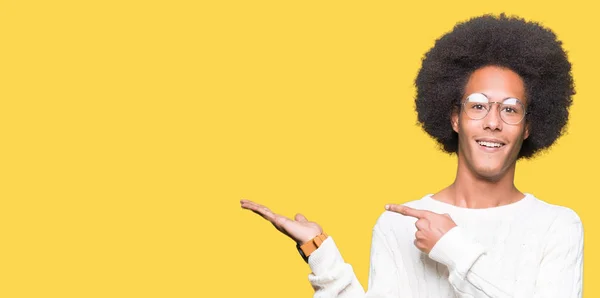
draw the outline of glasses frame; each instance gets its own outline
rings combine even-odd
[[[471,95],[476,94],[480,94],[484,96],[488,99],[488,104],[491,104],[490,108],[483,117],[479,118],[474,118],[469,115],[466,111],[465,105],[467,102],[466,100],[462,101],[462,103],[458,105],[461,109],[465,111],[465,113],[470,119],[475,120],[481,120],[485,118],[490,112],[493,108],[493,104],[498,104],[499,107],[505,101],[508,99],[514,99],[520,104],[523,106],[523,112],[524,110],[523,116],[518,122],[514,123],[508,123],[501,115],[501,113],[500,108],[497,109],[499,118],[505,123],[509,125],[516,125],[522,122],[526,117],[528,113],[526,106],[517,98],[513,97],[508,97],[499,102],[500,101],[490,101],[489,97],[485,94],[483,93],[475,92],[466,97],[467,100]]]

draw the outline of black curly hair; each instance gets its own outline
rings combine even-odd
[[[529,158],[541,150],[549,147],[564,133],[572,101],[572,97],[575,93],[570,63],[560,41],[552,31],[535,22],[527,21],[518,17],[501,16],[487,15],[476,17],[456,25],[452,31],[439,38],[423,58],[421,67],[415,81],[417,93],[415,100],[419,123],[428,134],[438,141],[444,151],[455,154],[458,150],[458,134],[451,128],[451,114],[463,96],[465,86],[470,76],[475,70],[490,65],[508,68],[520,75],[524,82],[528,105],[526,118],[530,135],[523,143],[518,158]]]

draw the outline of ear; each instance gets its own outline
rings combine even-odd
[[[524,136],[523,140],[526,140],[529,136],[529,125],[528,122],[525,126]]]
[[[453,129],[457,134],[459,130],[459,114],[460,112],[458,108],[454,108],[452,111],[451,118],[451,124]]]

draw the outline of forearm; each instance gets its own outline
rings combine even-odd
[[[315,291],[314,297],[360,298],[365,296],[364,289],[357,279],[352,267],[350,264],[345,263],[331,236],[324,241],[324,242],[309,258],[309,264],[312,272],[309,276],[309,280]]]
[[[581,224],[566,225],[562,232],[548,241],[548,250],[541,261],[537,278],[531,280],[531,292],[515,287],[515,281],[502,276],[497,269],[503,265],[500,259],[492,252],[467,237],[460,228],[451,230],[448,234],[443,237],[430,253],[431,258],[449,267],[449,281],[457,293],[467,297],[481,298],[530,297],[536,297],[577,298],[581,297],[582,247],[582,238]]]
[[[449,231],[438,241],[429,254],[430,258],[438,262],[447,266],[449,270],[449,282],[457,293],[463,294],[467,297],[511,297],[508,290],[499,288],[494,282],[494,278],[489,276],[485,270],[492,271],[495,266],[490,266],[486,250],[483,246],[466,237],[463,230],[459,227],[455,227]],[[478,273],[478,268],[483,269]]]
[[[371,250],[369,282],[369,288],[367,293],[356,277],[351,265],[345,263],[331,236],[309,258],[309,264],[313,272],[309,275],[309,279],[315,291],[314,297],[360,298],[367,297],[389,298],[410,297],[410,290],[406,276],[399,273],[405,268],[399,259],[395,258],[383,232],[377,225],[373,230]]]

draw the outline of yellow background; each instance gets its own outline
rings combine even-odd
[[[593,274],[600,269],[597,208],[598,130],[600,49],[597,34],[600,24],[598,9],[577,1],[464,1],[418,1],[407,3],[397,1],[1,1],[0,10],[0,297],[310,297],[309,270],[297,253],[293,243],[253,213],[239,209],[239,198],[254,199],[289,217],[300,211],[333,234],[346,260],[353,265],[360,281],[367,285],[371,229],[386,202],[402,203],[435,192],[453,181],[456,159],[440,152],[416,124],[413,81],[424,53],[456,23],[480,14],[506,12],[542,22],[556,32],[570,54],[577,90],[568,132],[549,153],[518,165],[517,187],[546,201],[571,207],[582,217],[585,229],[585,298],[600,297],[600,287]]]

